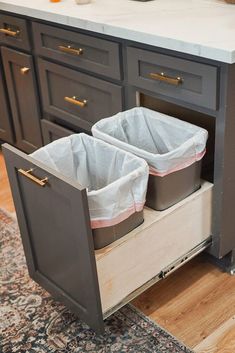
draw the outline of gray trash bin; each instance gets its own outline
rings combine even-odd
[[[82,187],[86,188],[95,249],[103,247],[118,239],[132,230],[143,222],[143,209],[145,201],[148,179],[148,166],[145,161],[127,152],[85,134],[81,133],[62,138],[51,143],[43,147],[31,154],[31,157],[43,163],[49,167],[78,182]]]
[[[109,143],[132,153],[146,160],[149,166],[150,174],[146,201],[146,205],[157,210],[163,210],[173,205],[195,191],[200,187],[201,161],[205,153],[206,142],[208,137],[208,132],[204,129],[164,114],[144,108],[135,108],[119,113],[112,117],[103,119],[96,123],[92,128],[93,135]]]

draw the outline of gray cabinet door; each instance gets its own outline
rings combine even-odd
[[[40,121],[39,104],[36,85],[32,56],[8,48],[2,47],[2,56],[8,93],[16,137],[16,145],[18,147],[26,152],[31,152],[42,145],[41,131],[40,126]]]
[[[95,258],[86,192],[78,183],[63,176],[9,145],[5,144],[3,150],[17,215],[21,235],[30,276],[56,298],[61,301],[97,332],[103,332],[103,320],[97,275]],[[43,187],[42,179],[48,178]]]
[[[11,120],[9,108],[7,102],[6,89],[3,80],[3,75],[2,66],[0,66],[0,139],[12,143],[14,142],[13,133],[13,128]]]

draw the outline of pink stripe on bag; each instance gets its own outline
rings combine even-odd
[[[135,203],[134,205],[125,211],[121,214],[111,219],[107,220],[91,220],[91,227],[92,229],[105,227],[114,226],[119,223],[123,221],[133,214],[133,213],[142,211],[144,206],[144,203]]]
[[[167,171],[168,172],[159,172],[154,168],[150,166],[149,167],[149,174],[156,176],[158,176],[163,177],[167,175],[185,168],[202,159],[206,152],[206,148],[205,150],[199,153],[195,156],[189,159],[187,162]]]

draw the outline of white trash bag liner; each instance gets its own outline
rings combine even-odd
[[[150,174],[160,176],[164,176],[187,167],[197,161],[202,159],[206,151],[206,143],[208,136],[208,132],[204,129],[178,119],[172,117],[146,108],[138,107],[117,114],[112,117],[103,119],[96,123],[92,128],[92,135],[124,150],[131,152],[140,157],[146,160],[150,168]]]
[[[148,178],[148,166],[146,162],[130,153],[121,150],[102,141],[82,133],[72,135],[55,141],[43,147],[31,154],[31,157],[43,163],[50,168],[59,172],[69,178],[76,181],[83,187],[87,189],[88,202],[92,228],[98,228],[112,226],[119,223],[127,218],[132,214],[143,209],[146,193]]]

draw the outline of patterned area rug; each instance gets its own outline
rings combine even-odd
[[[113,352],[124,353],[193,353],[191,351],[129,304],[117,312],[105,321],[105,336],[98,336],[62,305],[54,300],[51,296],[29,278],[25,262],[19,231],[16,223],[13,218],[0,210],[0,353],[7,353],[53,353],[65,353],[90,352],[109,353]]]

